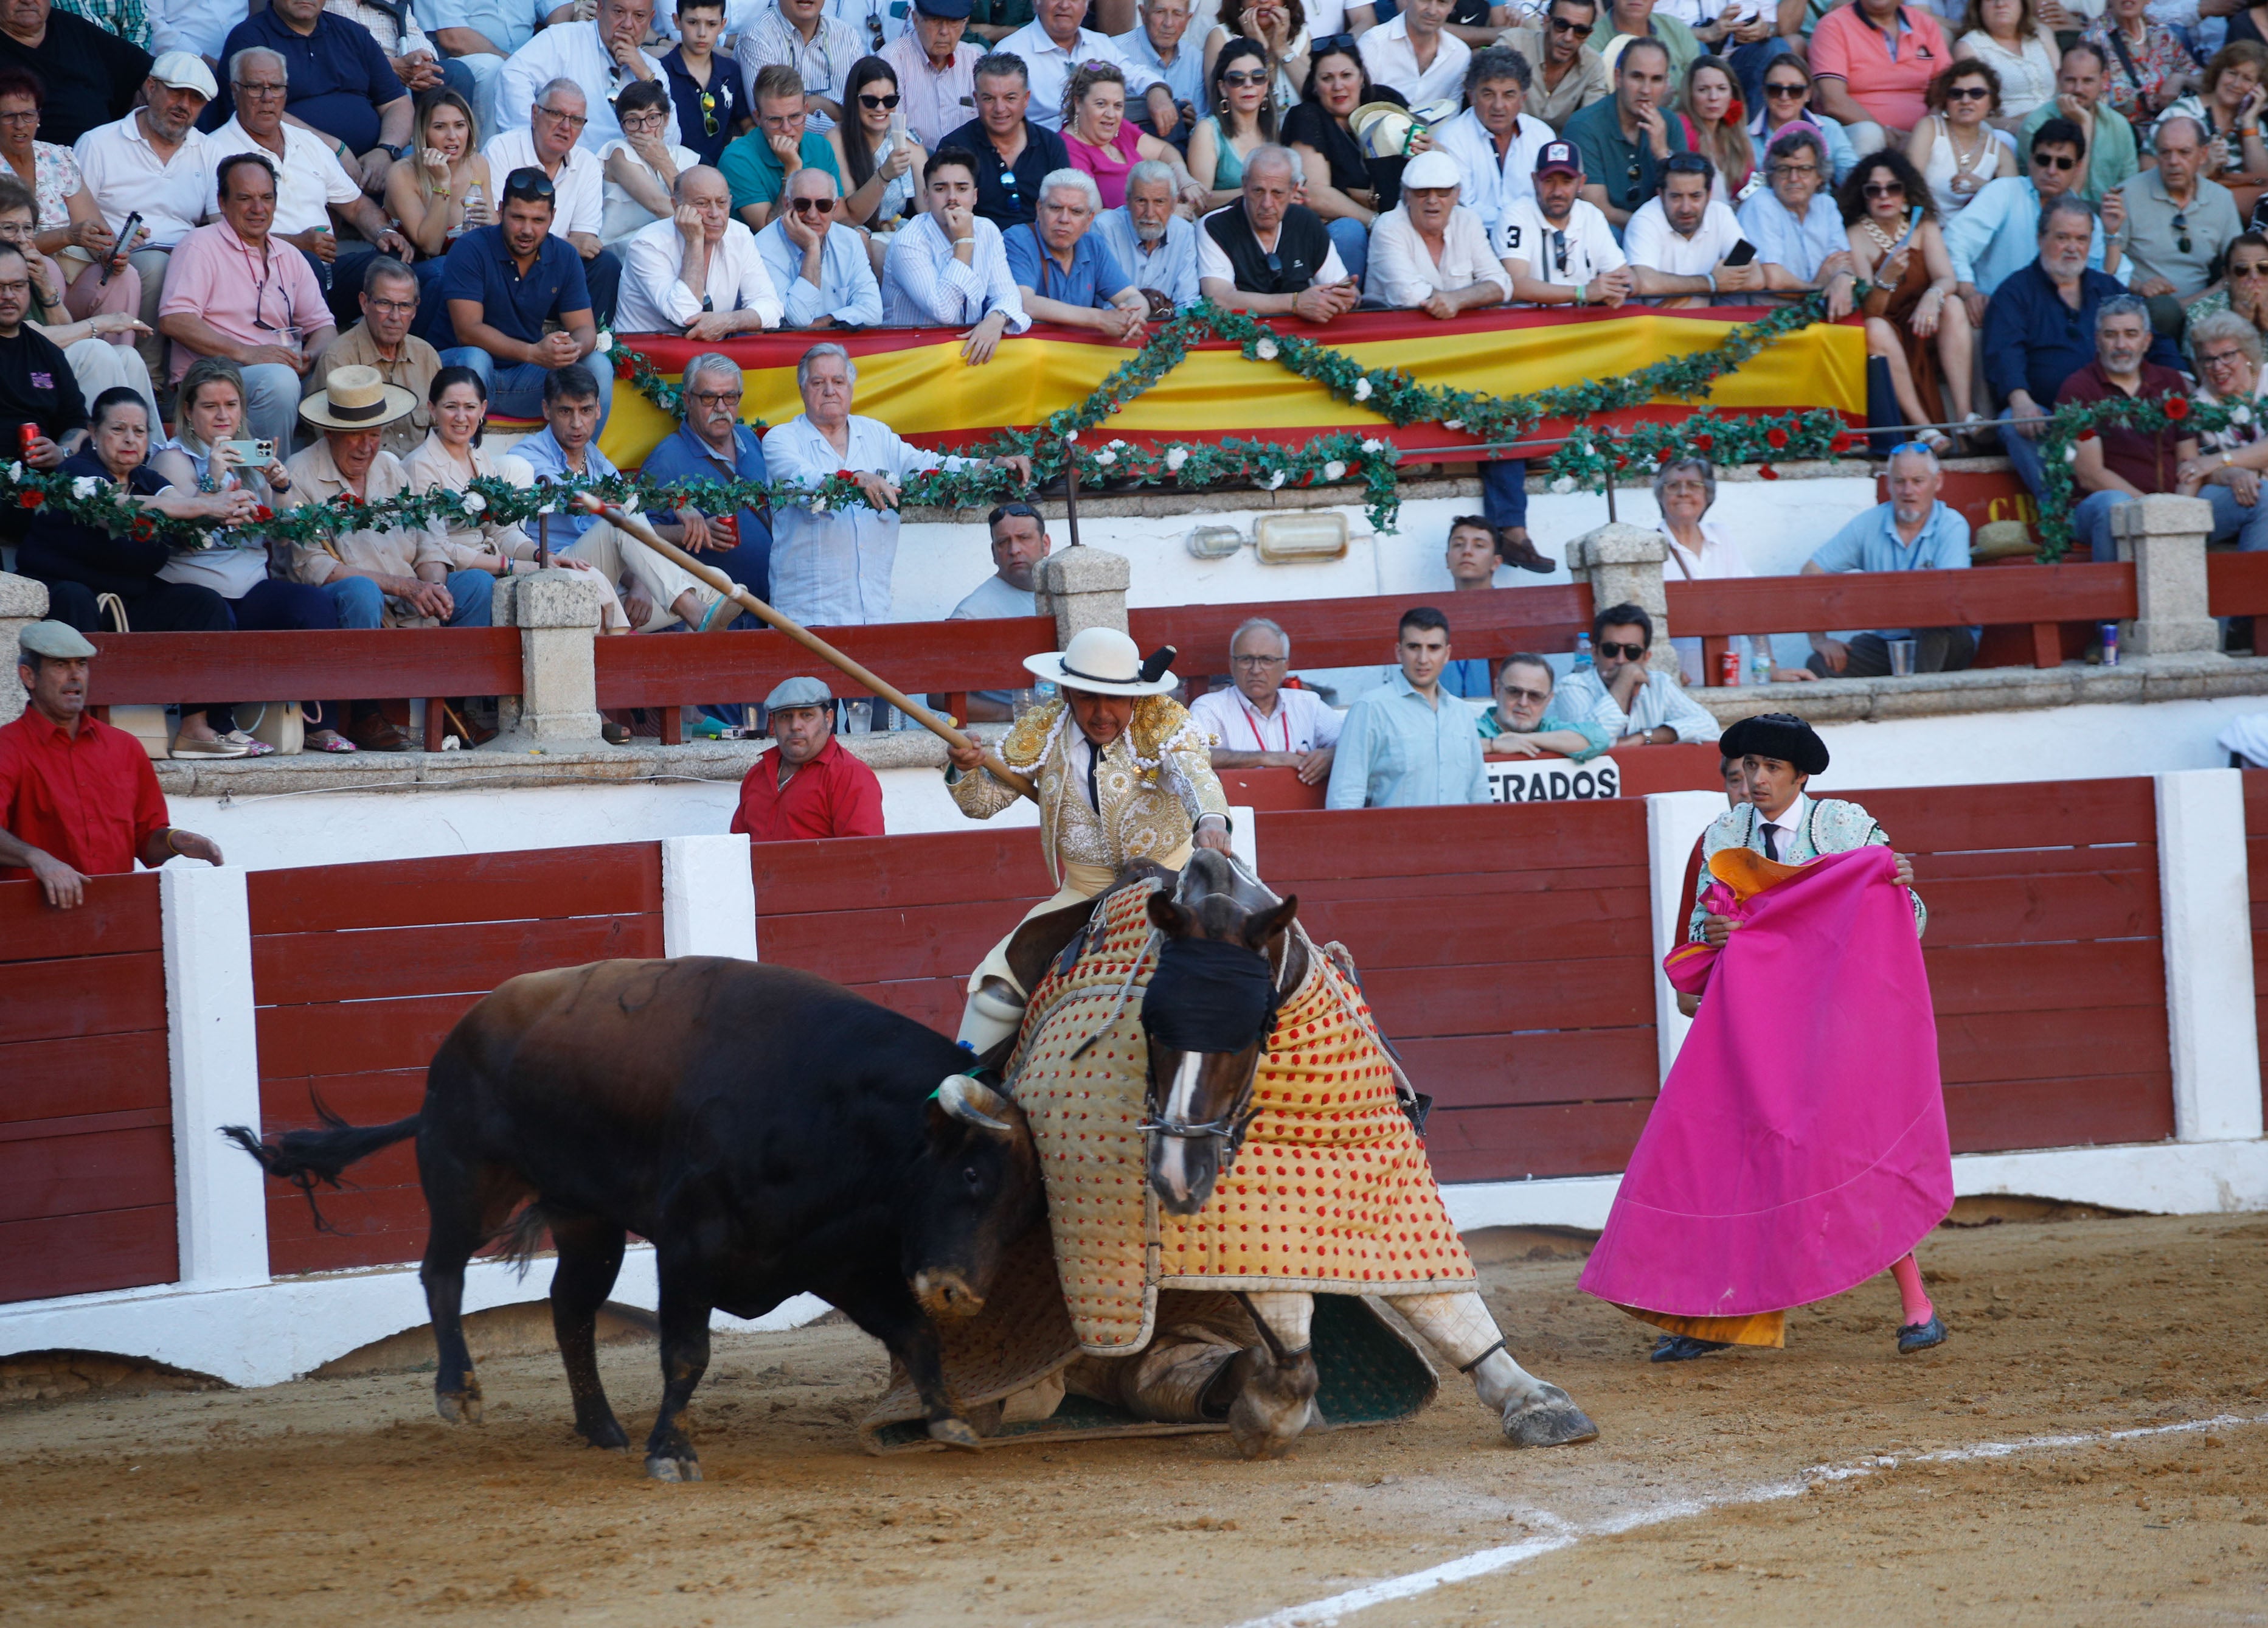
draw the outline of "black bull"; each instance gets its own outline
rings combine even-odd
[[[434,1057],[420,1113],[391,1125],[290,1132],[266,1146],[240,1127],[229,1132],[269,1170],[309,1190],[379,1148],[414,1136],[431,1228],[421,1271],[438,1349],[436,1400],[444,1418],[478,1418],[481,1396],[460,1321],[468,1258],[500,1237],[530,1251],[549,1227],[558,1256],[549,1299],[580,1433],[595,1446],[628,1446],[596,1372],[594,1324],[634,1232],[655,1245],[664,1398],[647,1445],[647,1471],[661,1479],[698,1478],[697,1456],[678,1420],[708,1363],[711,1309],[757,1317],[802,1291],[822,1296],[900,1358],[924,1399],[934,1437],[972,1448],[976,1439],[946,1396],[932,1313],[964,1316],[981,1308],[1005,1247],[1042,1214],[1042,1186],[1031,1138],[1018,1109],[980,1087],[932,1097],[968,1055],[933,1031],[818,977],[790,969],[715,958],[605,962],[514,977],[467,1013]]]

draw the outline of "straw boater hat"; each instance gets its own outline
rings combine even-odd
[[[1163,652],[1145,663],[1131,637],[1117,630],[1096,625],[1079,632],[1063,652],[1029,656],[1022,663],[1031,672],[1065,688],[1112,696],[1143,696],[1166,695],[1176,686],[1167,672],[1171,652]]]
[[[378,428],[399,419],[414,410],[416,397],[408,389],[386,384],[377,368],[366,365],[347,365],[331,372],[326,387],[300,403],[299,413],[309,423],[328,429],[350,431]]]

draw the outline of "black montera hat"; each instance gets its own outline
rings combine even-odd
[[[1726,730],[1719,740],[1719,751],[1724,758],[1737,759],[1751,755],[1785,761],[1807,776],[1823,774],[1830,763],[1829,749],[1813,728],[1803,719],[1786,713],[1768,713],[1744,718]]]

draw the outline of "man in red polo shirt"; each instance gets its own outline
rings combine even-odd
[[[24,714],[0,730],[0,881],[37,880],[51,906],[67,910],[81,904],[87,876],[133,872],[136,859],[153,870],[178,854],[222,864],[221,850],[207,837],[170,827],[166,803],[144,748],[135,737],[85,715],[86,684],[93,646],[65,622],[31,622],[19,634],[18,676],[29,697]]]
[[[842,748],[833,736],[834,701],[826,686],[814,677],[797,677],[782,682],[767,699],[770,726],[777,743],[775,751],[760,757],[742,782],[740,801],[729,829],[760,842],[884,835],[880,786],[873,770]]]
[[[2182,466],[2198,458],[2196,434],[2176,424],[2153,431],[2106,422],[2095,436],[2075,442],[2072,470],[2081,496],[2070,514],[2074,533],[2096,562],[2115,562],[2118,556],[2110,522],[2112,510],[2146,494],[2176,492]],[[2095,309],[2096,359],[2069,377],[2058,392],[2056,405],[2095,403],[2118,396],[2139,400],[2186,398],[2186,383],[2176,371],[2146,360],[2154,335],[2149,306],[2140,297],[2120,293],[2104,298]]]

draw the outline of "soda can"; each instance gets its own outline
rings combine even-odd
[[[30,456],[33,443],[40,434],[39,427],[31,422],[19,424],[18,436],[20,454],[26,459]]]
[[[2116,667],[2119,660],[2119,625],[2116,621],[2102,622],[2099,630],[2102,650],[2102,666]]]
[[[1741,684],[1742,667],[1741,659],[1736,651],[1727,649],[1719,653],[1717,662],[1718,669],[1717,682],[1719,687],[1737,687]]]

